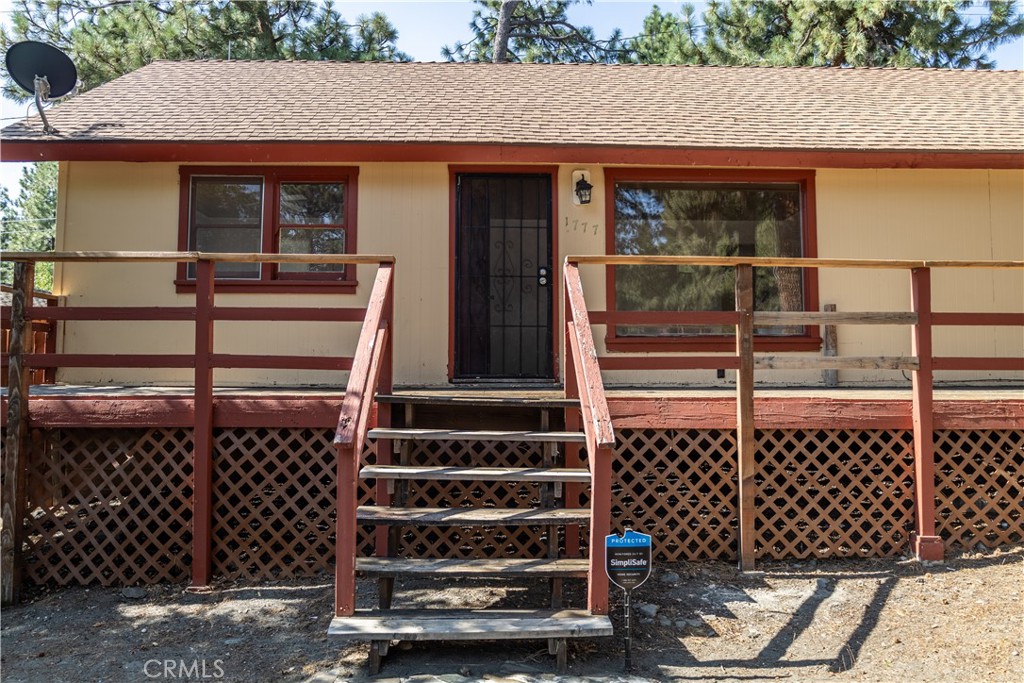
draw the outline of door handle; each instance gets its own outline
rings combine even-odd
[[[548,267],[540,267],[538,270],[538,284],[541,286],[547,286],[549,282],[548,275]]]

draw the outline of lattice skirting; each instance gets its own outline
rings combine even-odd
[[[976,431],[936,431],[936,516],[938,530],[947,547],[959,546],[968,548],[979,547],[991,548],[1002,544],[1021,543],[1024,539],[1024,431],[1001,431],[980,430]]]
[[[784,558],[828,557],[884,557],[899,554],[904,548],[914,524],[913,448],[911,432],[886,430],[766,430],[757,433],[755,519],[755,553],[757,557]]]
[[[33,452],[28,468],[24,563],[27,579],[35,583],[118,585],[189,580],[192,549],[192,431],[168,429],[76,429],[33,432]],[[758,558],[889,556],[904,551],[914,520],[911,435],[904,431],[828,430],[767,430],[758,432],[755,533]],[[213,482],[212,559],[215,576],[242,579],[306,576],[331,570],[334,561],[335,460],[331,429],[217,429]],[[628,525],[654,535],[656,555],[663,560],[733,559],[736,555],[736,445],[732,430],[619,430],[613,481],[614,526]],[[949,547],[984,547],[1024,542],[1024,431],[977,430],[936,433],[936,510],[938,529]],[[487,557],[541,555],[547,547],[547,528],[406,529],[400,541],[399,554],[426,557]],[[409,504],[418,506],[537,505],[540,497],[538,486],[495,483],[432,482],[412,485]],[[539,466],[542,456],[536,446],[424,441],[412,453],[413,464]],[[373,553],[372,529],[362,529],[359,553]],[[360,503],[373,502],[372,482],[361,483]],[[375,453],[368,447],[362,457],[372,463]]]
[[[100,430],[67,430],[33,433],[34,445],[28,472],[24,555],[27,578],[36,583],[120,585],[185,580],[189,575],[191,559],[192,474],[190,429],[104,429]]]

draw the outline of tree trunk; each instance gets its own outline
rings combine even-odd
[[[508,46],[512,22],[512,17],[516,8],[520,4],[520,0],[503,0],[499,11],[492,59],[493,63],[503,63],[507,61]]]

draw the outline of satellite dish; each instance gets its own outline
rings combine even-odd
[[[67,95],[75,90],[78,84],[77,70],[72,60],[59,49],[51,45],[35,41],[24,41],[11,45],[6,54],[6,67],[13,80],[22,88],[35,96],[35,100],[47,134],[53,134],[59,132],[49,124],[43,111],[43,103]]]

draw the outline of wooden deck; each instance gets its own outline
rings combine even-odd
[[[30,390],[30,423],[37,427],[188,427],[194,423],[193,386],[65,385],[33,385]],[[911,387],[766,387],[755,389],[754,414],[758,428],[856,428],[899,429],[911,428]],[[733,428],[737,419],[734,387],[618,387],[607,388],[609,409],[616,428]],[[221,387],[213,389],[214,425],[221,427],[330,427],[336,424],[345,391],[326,387]],[[937,387],[933,404],[937,429],[969,428],[982,422],[991,428],[1024,428],[1024,385]],[[496,410],[508,408],[520,410],[559,409],[579,402],[564,398],[561,388],[496,388],[442,387],[400,389],[380,397],[382,403],[430,406],[434,411],[479,409],[482,403]],[[6,421],[6,407],[1,416]]]

